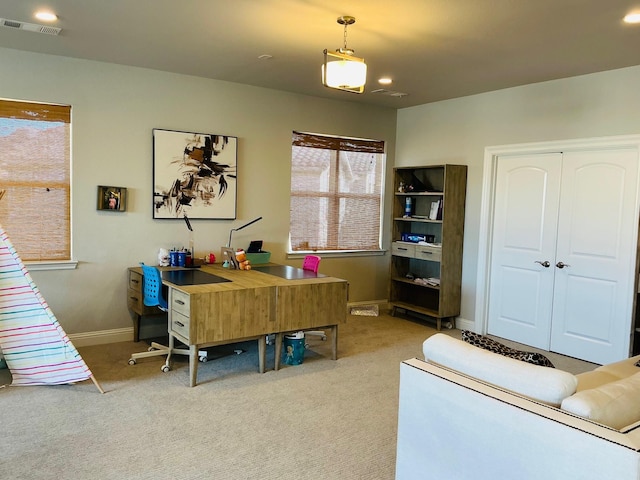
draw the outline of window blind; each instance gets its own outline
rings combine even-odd
[[[0,189],[5,192],[0,202],[0,221],[24,261],[71,260],[70,226],[70,132],[71,106],[8,100],[0,100]]]
[[[384,141],[355,139],[297,132],[293,132],[292,147],[290,226],[290,248],[293,252],[316,251],[343,251],[380,250],[383,175],[384,171]]]

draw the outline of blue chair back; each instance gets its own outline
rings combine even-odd
[[[165,311],[168,309],[168,304],[162,293],[162,280],[160,270],[153,266],[148,266],[141,262],[140,265],[143,271],[143,290],[144,298],[143,302],[145,306],[156,306]]]

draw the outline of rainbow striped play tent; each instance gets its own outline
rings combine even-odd
[[[0,347],[12,376],[12,385],[19,386],[69,384],[91,379],[100,391],[104,392],[60,325],[35,284],[4,230],[0,224]]]

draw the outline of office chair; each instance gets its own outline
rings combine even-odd
[[[141,262],[140,265],[143,271],[143,302],[145,306],[153,306],[157,307],[164,312],[168,312],[168,304],[162,292],[162,277],[159,269],[153,266],[148,266]],[[169,354],[169,347],[152,341],[151,345],[146,352],[133,353],[128,361],[129,365],[135,365],[138,359]],[[189,349],[174,348],[171,354],[189,355]],[[203,362],[207,362],[207,353],[204,349],[198,352],[199,361]],[[167,362],[160,368],[164,372],[168,372],[170,368],[167,357]]]
[[[317,274],[320,265],[321,257],[316,255],[307,255],[304,259],[302,268],[305,270],[312,271]]]
[[[303,261],[303,270],[312,271],[317,274],[321,258],[322,257],[315,255],[306,255]],[[305,335],[319,336],[325,342],[327,338],[324,331],[317,330],[305,331]]]

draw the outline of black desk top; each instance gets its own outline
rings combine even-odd
[[[186,270],[174,270],[162,271],[162,279],[171,283],[182,286],[189,285],[212,284],[226,282],[230,282],[230,280],[195,269],[190,269]]]
[[[324,276],[326,275],[315,273],[311,271],[286,265],[259,265],[255,266],[252,266],[252,269],[258,271],[272,275],[289,280],[326,277]]]

